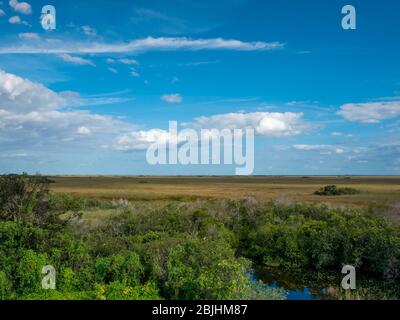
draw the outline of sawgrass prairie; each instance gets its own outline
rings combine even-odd
[[[367,207],[371,205],[400,206],[400,177],[367,176],[325,177],[320,176],[304,177],[275,176],[243,177],[162,177],[136,176],[56,176],[51,179],[55,182],[51,184],[52,191],[102,199],[125,199],[131,201],[148,201],[165,200],[188,201],[199,199],[237,199],[249,197],[253,197],[259,201],[267,201],[274,200],[290,202],[319,203],[326,203],[339,206]],[[361,194],[340,196],[318,196],[313,193],[325,185],[336,185],[340,187],[350,187],[360,190]]]

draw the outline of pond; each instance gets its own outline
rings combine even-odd
[[[400,287],[399,283],[384,282],[363,277],[357,278],[357,290],[350,290],[346,291],[341,288],[341,283],[342,275],[340,274],[310,272],[305,275],[283,272],[276,268],[259,267],[255,268],[249,276],[251,280],[257,283],[261,281],[267,288],[282,289],[286,292],[286,300],[372,300],[392,300],[400,298]]]
[[[282,289],[286,291],[286,300],[320,300],[327,297],[327,290],[325,289],[311,288],[297,280],[289,274],[278,272],[277,270],[273,269],[258,267],[249,275],[251,280],[255,282],[259,282],[260,280],[269,288],[278,289]]]

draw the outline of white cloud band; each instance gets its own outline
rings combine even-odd
[[[152,51],[169,51],[184,50],[188,51],[209,50],[225,50],[248,51],[257,51],[283,49],[284,44],[279,42],[245,42],[237,40],[227,40],[222,38],[208,39],[172,38],[162,37],[158,38],[148,37],[147,38],[134,40],[126,43],[120,43],[114,44],[90,42],[69,42],[65,41],[61,44],[53,45],[47,41],[43,41],[39,43],[31,44],[21,44],[14,46],[0,47],[0,54],[83,54],[130,53]]]

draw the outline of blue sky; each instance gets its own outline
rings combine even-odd
[[[252,0],[152,0],[130,1],[126,0],[40,1],[1,0],[0,5],[0,172],[40,172],[46,174],[122,174],[199,175],[234,174],[234,166],[151,166],[146,163],[145,148],[151,134],[168,129],[168,122],[173,120],[195,127],[203,125],[219,128],[223,125],[233,128],[252,125],[256,130],[254,175],[338,175],[347,174],[400,175],[400,40],[400,2],[387,0],[351,1],[284,0],[280,1]],[[43,30],[39,22],[41,9],[46,4],[55,5],[57,12],[57,29],[51,32]],[[357,30],[343,30],[341,8],[351,3],[357,11]]]

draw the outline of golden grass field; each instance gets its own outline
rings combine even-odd
[[[400,202],[400,177],[292,177],[286,176],[280,177],[276,176],[244,177],[153,177],[143,176],[139,177],[97,176],[58,176],[52,178],[55,182],[51,187],[54,192],[72,193],[77,195],[93,197],[101,199],[125,199],[133,201],[178,200],[182,201],[213,198],[223,198],[238,199],[248,197],[253,197],[260,201],[277,200],[289,202],[324,203],[341,206],[349,206],[364,207],[371,204],[397,206]],[[363,192],[357,195],[333,197],[323,197],[312,194],[318,189],[331,183],[340,187],[352,187],[358,189]]]

